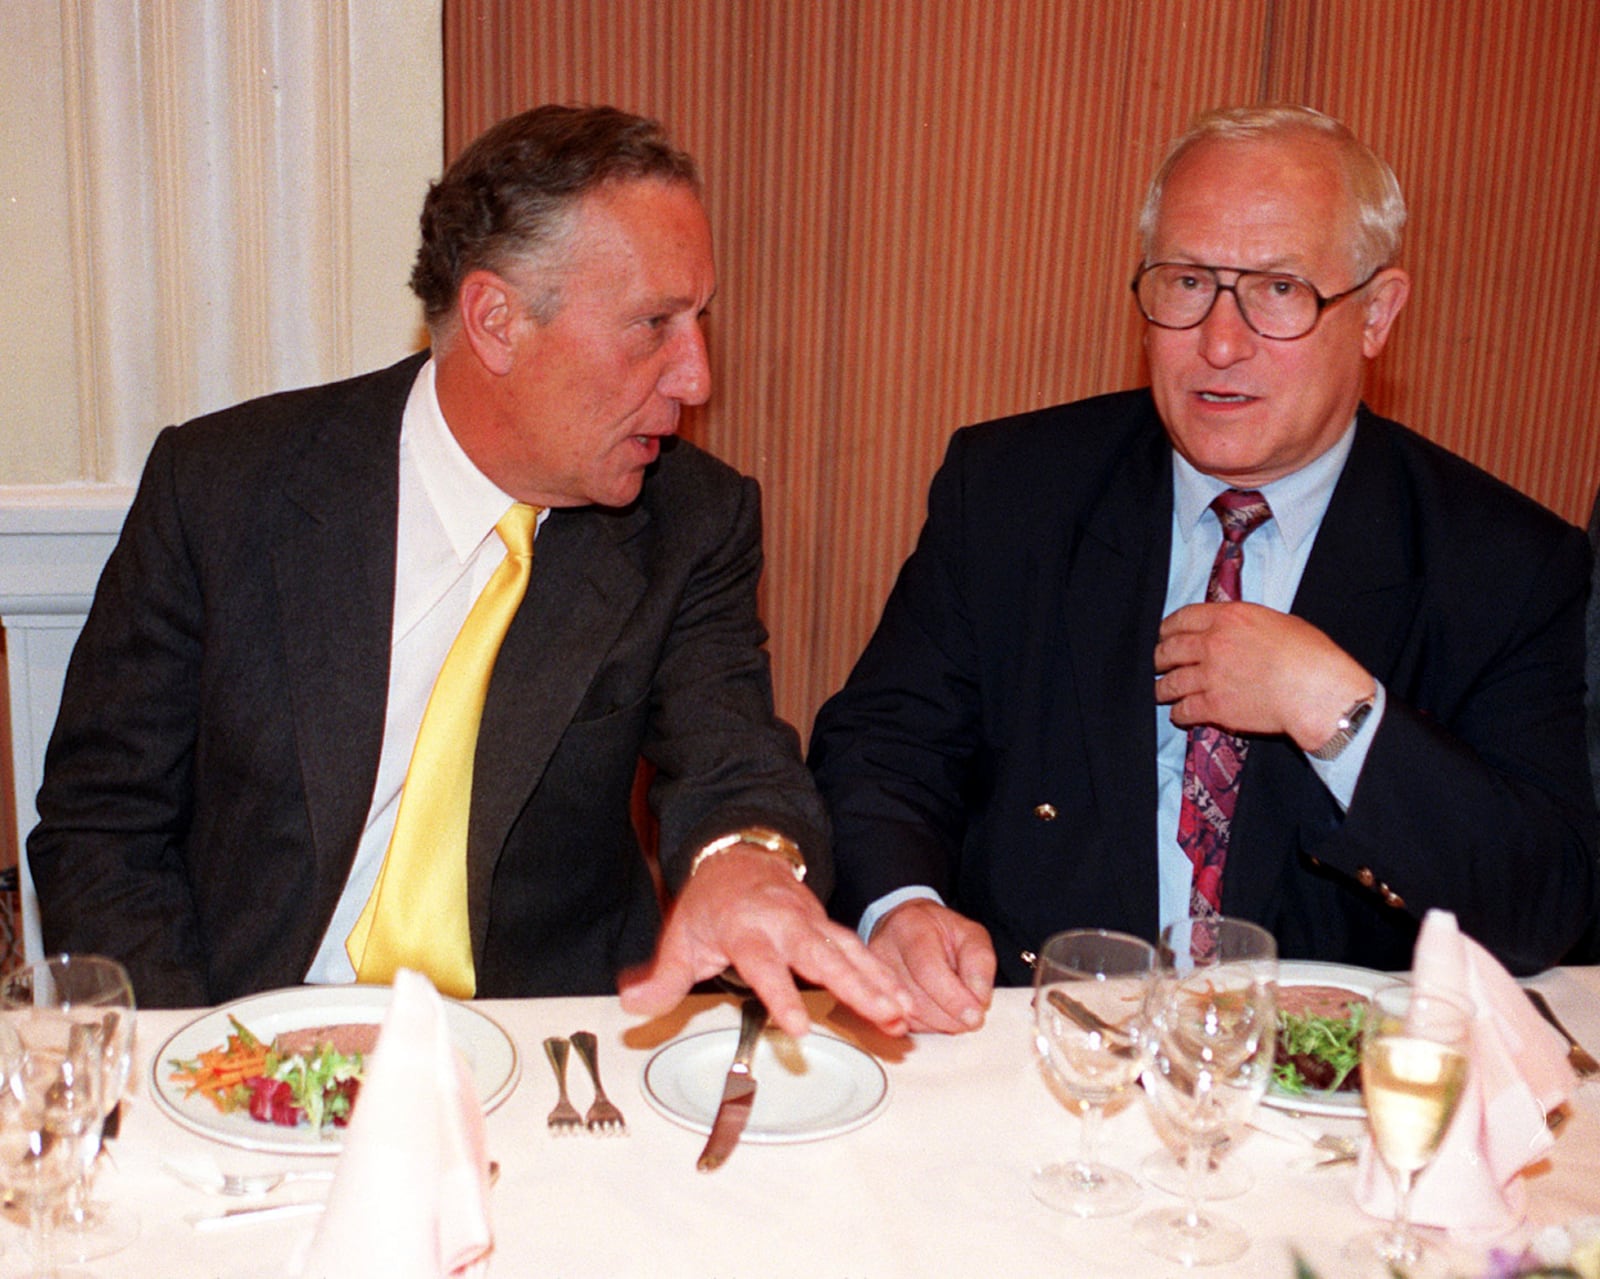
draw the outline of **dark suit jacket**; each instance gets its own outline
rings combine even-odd
[[[836,916],[853,924],[871,900],[910,883],[927,883],[992,931],[1004,980],[1028,980],[1017,952],[1068,926],[1104,926],[1152,937],[1158,928],[1153,652],[1167,585],[1172,504],[1171,451],[1147,391],[1103,397],[958,432],[931,490],[928,521],[855,673],[818,716],[810,759],[835,823]],[[1345,815],[1288,739],[1257,738],[1246,763],[1223,888],[1223,911],[1260,922],[1276,933],[1282,955],[1407,968],[1420,914],[1439,905],[1517,970],[1556,961],[1595,906],[1597,831],[1582,742],[1582,625],[1588,554],[1581,532],[1452,455],[1365,410],[1292,607],[1384,681],[1389,704]],[[1405,903],[1385,904],[1384,884]]]
[[[422,356],[344,383],[268,397],[160,434],[69,668],[29,849],[48,950],[107,952],[126,962],[143,1005],[203,1005],[302,980],[342,889],[370,804],[384,725],[393,604],[400,419]],[[613,989],[618,968],[649,956],[660,922],[656,896],[630,821],[630,792],[641,753],[659,770],[652,792],[668,885],[676,888],[696,843],[754,821],[785,831],[806,850],[819,894],[829,885],[824,817],[790,729],[775,720],[755,594],[761,565],[758,487],[680,440],[666,449],[631,508],[555,511],[538,536],[529,591],[503,642],[488,695],[476,755],[468,856],[469,916],[480,996],[592,993]]]

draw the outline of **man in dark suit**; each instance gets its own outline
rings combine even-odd
[[[1423,912],[1441,906],[1516,970],[1556,962],[1595,908],[1596,822],[1582,740],[1582,622],[1588,555],[1581,532],[1466,463],[1359,405],[1362,380],[1408,297],[1409,278],[1394,265],[1405,208],[1390,169],[1335,121],[1298,107],[1215,112],[1176,142],[1152,185],[1141,222],[1144,260],[1134,288],[1145,319],[1151,386],[959,431],[931,490],[927,523],[855,673],[818,716],[810,759],[835,823],[835,916],[858,927],[914,990],[913,1026],[954,1031],[980,1024],[993,980],[1028,980],[1022,955],[1059,929],[1097,925],[1153,938],[1165,922],[1215,912],[1257,921],[1275,932],[1282,955],[1405,969]]]
[[[775,1019],[801,1033],[807,1021],[789,970],[827,986],[887,1030],[900,1028],[909,1002],[885,967],[821,910],[830,877],[825,818],[790,729],[774,718],[756,594],[761,564],[758,487],[675,436],[681,409],[711,392],[701,320],[716,283],[694,164],[653,123],[613,110],[550,107],[502,122],[469,147],[428,195],[413,278],[433,336],[432,352],[349,382],[267,397],[161,433],[70,666],[29,847],[48,950],[104,952],[125,961],[144,1005],[207,1004],[287,983],[387,979],[398,966],[422,967],[450,994],[493,996],[602,992],[633,965],[625,999],[641,1012],[665,1011],[695,982],[733,965],[769,1001]],[[432,772],[419,765],[435,681],[513,554],[500,522],[520,509],[536,532],[519,606],[501,626],[477,731]],[[663,874],[677,901],[666,927],[630,819],[630,791],[640,755],[652,762]],[[407,806],[465,777],[455,834],[424,828],[416,871],[391,866]],[[390,877],[439,873],[446,890],[394,889]],[[377,918],[387,941],[359,941]]]

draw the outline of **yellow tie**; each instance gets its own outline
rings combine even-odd
[[[400,966],[422,971],[446,995],[470,999],[476,989],[468,915],[466,852],[474,757],[485,698],[499,647],[525,593],[530,574],[534,531],[540,508],[518,503],[495,526],[508,553],[483,589],[451,647],[429,697],[402,791],[396,825],[376,884],[345,945],[360,982],[390,983]]]

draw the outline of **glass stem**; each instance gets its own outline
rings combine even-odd
[[[1397,1192],[1397,1205],[1389,1247],[1390,1260],[1397,1262],[1410,1260],[1413,1250],[1413,1242],[1410,1222],[1411,1204],[1415,1181],[1414,1173],[1410,1170],[1396,1170],[1394,1174]]]
[[[1104,1109],[1098,1104],[1084,1103],[1080,1127],[1080,1144],[1079,1165],[1085,1172],[1094,1166]]]
[[[1203,1226],[1200,1210],[1200,1192],[1201,1178],[1207,1166],[1209,1155],[1208,1149],[1191,1140],[1185,1144],[1184,1159],[1184,1206],[1183,1223],[1185,1230],[1198,1231]]]

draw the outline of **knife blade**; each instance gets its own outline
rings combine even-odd
[[[768,1018],[767,1010],[759,999],[749,998],[742,1003],[739,1038],[734,1059],[726,1077],[721,1100],[706,1144],[697,1162],[697,1170],[704,1172],[715,1170],[723,1164],[736,1146],[749,1118],[757,1087],[751,1067],[754,1052]]]

